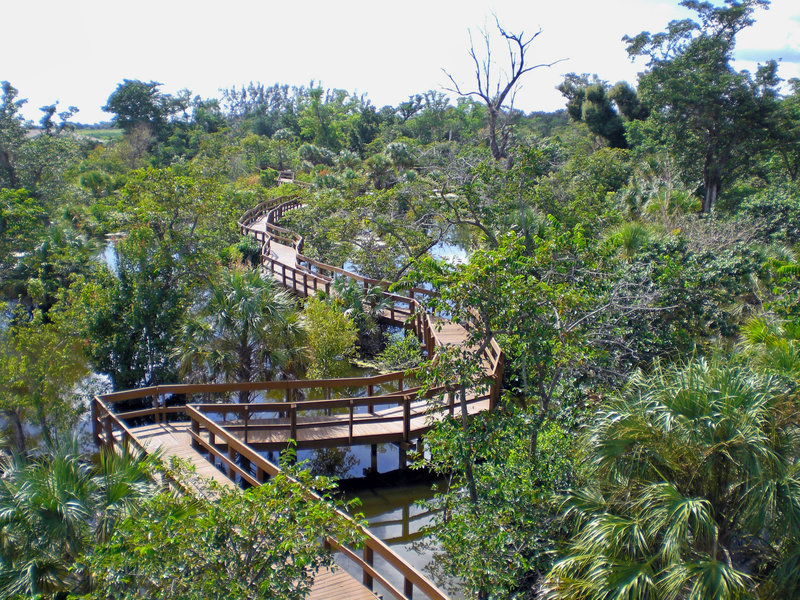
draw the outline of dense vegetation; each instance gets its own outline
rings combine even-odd
[[[629,54],[650,60],[638,82],[612,85],[593,74],[569,74],[561,86],[565,111],[526,114],[462,84],[454,104],[438,90],[412,95],[398,106],[378,107],[343,90],[249,84],[214,99],[164,94],[156,82],[125,80],[107,98],[119,135],[100,139],[69,124],[74,112],[45,106],[40,128],[22,119],[17,89],[4,81],[0,103],[0,287],[9,307],[0,327],[0,405],[7,431],[0,495],[0,588],[4,597],[215,597],[221,587],[233,597],[300,597],[308,586],[306,575],[330,559],[306,544],[248,538],[237,524],[262,519],[264,527],[290,523],[311,540],[325,531],[327,513],[308,511],[290,480],[278,479],[268,489],[204,498],[173,497],[143,475],[140,459],[102,457],[95,465],[67,440],[85,414],[86,398],[103,386],[118,389],[176,381],[252,381],[266,378],[336,376],[358,351],[390,369],[423,363],[430,384],[482,385],[475,351],[495,335],[506,353],[503,406],[493,414],[441,423],[427,438],[431,453],[417,462],[451,480],[431,503],[440,509],[427,538],[439,553],[431,570],[476,598],[791,598],[800,594],[800,262],[800,81],[780,82],[774,61],[749,74],[730,66],[736,35],[753,21],[764,0],[728,1],[722,7],[686,0],[697,17],[626,38]],[[434,286],[430,305],[468,326],[475,346],[442,354],[436,365],[426,364],[415,340],[383,332],[378,322],[379,294],[338,280],[335,293],[300,304],[255,270],[259,246],[237,234],[236,219],[264,199],[289,194],[304,201],[285,220],[306,236],[306,254],[386,280]],[[257,567],[220,571],[212,540],[265,549],[260,557],[240,550]],[[431,248],[457,239],[470,250],[468,261],[455,264],[430,258]],[[520,58],[531,42],[503,30]],[[296,185],[275,186],[280,171],[291,171]],[[310,571],[284,569],[287,553]],[[276,577],[248,581],[254,569]],[[503,72],[487,61],[486,78]],[[158,584],[162,566],[172,588]]]

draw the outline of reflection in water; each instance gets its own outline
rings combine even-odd
[[[347,476],[351,469],[357,465],[359,461],[350,449],[346,448],[321,448],[312,451],[308,466],[312,475],[333,477],[340,478]]]
[[[433,513],[417,503],[432,498],[434,494],[432,483],[421,483],[394,487],[365,489],[345,494],[348,499],[357,498],[362,502],[353,512],[362,512],[367,521],[370,531],[386,543],[397,554],[419,571],[427,575],[426,567],[433,559],[434,550],[430,548],[424,549],[415,546],[414,542],[422,538],[422,530],[432,522]],[[375,566],[398,589],[403,590],[403,578],[376,556]],[[360,572],[343,557],[337,555],[337,563],[360,579]],[[386,598],[391,596],[376,583],[375,590]],[[463,597],[459,592],[449,594],[453,600]]]

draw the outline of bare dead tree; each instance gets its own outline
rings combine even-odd
[[[508,49],[508,72],[501,68],[493,61],[491,37],[487,29],[480,30],[485,46],[484,55],[479,57],[471,32],[469,53],[474,64],[477,89],[472,91],[462,87],[447,70],[442,69],[454,87],[444,88],[461,96],[478,97],[484,102],[487,108],[488,129],[491,154],[496,161],[505,157],[511,131],[511,120],[515,95],[518,90],[521,77],[532,70],[543,67],[550,67],[564,59],[551,62],[526,65],[525,59],[531,43],[542,33],[541,29],[534,34],[526,38],[524,32],[511,33],[502,27],[495,15],[496,26]]]

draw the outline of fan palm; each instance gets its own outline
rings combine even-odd
[[[792,322],[783,322],[762,317],[757,317],[749,320],[742,328],[742,346],[745,352],[757,366],[767,371],[785,375],[797,382],[800,377],[800,324]]]
[[[74,567],[78,559],[93,543],[107,540],[118,522],[133,511],[140,502],[158,491],[150,476],[157,459],[136,453],[112,454],[102,453],[94,466],[82,459],[78,442],[74,439],[58,444],[50,453],[34,458],[18,455],[6,460],[2,467],[5,476],[0,480],[0,596],[7,598],[49,596],[79,590],[86,584],[86,575]]]
[[[299,360],[297,353],[302,347],[301,338],[302,332],[294,302],[287,292],[279,289],[272,279],[264,279],[256,270],[233,269],[223,273],[213,285],[207,301],[194,319],[189,321],[183,330],[183,345],[179,351],[183,373],[201,371],[203,379],[245,382],[270,378],[279,370],[287,370]],[[240,402],[248,402],[248,392],[241,392]]]
[[[382,341],[382,333],[379,319],[384,310],[389,307],[390,301],[380,286],[364,286],[354,279],[342,277],[335,277],[333,285],[334,302],[343,308],[345,314],[353,320],[359,332],[359,344],[362,349],[371,349],[377,351]]]
[[[574,519],[576,531],[561,560],[556,563],[544,582],[544,597],[579,599],[679,599],[790,598],[800,593],[796,568],[800,561],[800,441],[796,406],[787,406],[789,389],[775,376],[757,374],[747,368],[697,360],[683,368],[658,369],[648,377],[638,376],[625,396],[601,411],[587,436],[590,486],[568,494],[564,504],[566,515]]]

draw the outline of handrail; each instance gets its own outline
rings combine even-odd
[[[414,369],[407,371],[400,371],[372,376],[330,379],[291,380],[256,382],[213,383],[191,384],[173,384],[159,385],[108,393],[98,396],[105,402],[115,403],[126,400],[171,395],[184,395],[226,393],[246,391],[322,389],[356,388],[365,387],[369,393],[369,388],[396,381],[401,391],[405,380],[415,377],[419,370]]]
[[[373,578],[377,580],[399,600],[406,600],[413,597],[414,587],[424,594],[431,600],[449,600],[430,580],[396,554],[383,542],[367,529],[355,523],[351,517],[342,511],[337,511],[338,515],[358,529],[363,538],[363,552],[362,556],[331,538],[325,540],[328,545],[334,549],[342,550],[362,571],[362,580],[371,590]],[[280,472],[280,468],[266,459],[224,428],[216,424],[193,406],[187,406],[187,412],[192,422],[190,433],[193,441],[201,445],[226,466],[230,478],[235,472],[253,485],[257,485]],[[401,593],[373,568],[373,560],[376,553],[403,576],[404,589]],[[200,434],[201,427],[205,428],[217,438],[223,440],[228,452],[227,457],[215,445],[206,443]],[[255,476],[237,464],[237,459],[244,459],[244,465],[247,460],[255,471]],[[310,489],[304,488],[307,499],[321,501],[321,497]]]
[[[118,441],[121,442],[123,449],[127,450],[129,445],[133,445],[144,451],[144,447],[139,441],[118,415],[114,414],[106,404],[98,397],[94,397],[90,404],[93,435],[94,440],[97,447],[117,445]],[[120,441],[115,435],[115,431],[120,433]]]

